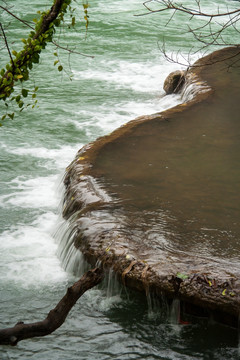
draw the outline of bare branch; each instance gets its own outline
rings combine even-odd
[[[94,58],[94,56],[86,54],[76,51],[72,49],[67,48],[69,47],[64,47],[60,45],[54,41],[52,39],[52,42],[56,47],[64,50],[70,53],[72,53],[80,55],[85,57]]]
[[[198,9],[193,9],[186,7],[183,5],[174,4],[173,2],[169,0],[165,1],[166,0],[158,1],[153,1],[156,3],[156,2],[160,4],[160,5],[164,5],[164,7],[160,9],[155,10],[146,5],[146,3],[150,3],[154,0],[149,0],[143,3],[143,4],[145,8],[150,12],[146,13],[140,14],[134,16],[141,16],[148,15],[150,14],[163,12],[167,10],[176,10],[187,14],[193,16],[209,17],[210,18],[222,17],[231,15],[238,14],[240,13],[240,8],[230,11],[222,12],[222,14],[219,10],[215,13],[211,14],[203,12],[200,7],[200,1],[198,4]]]
[[[0,27],[4,38],[5,44],[7,48],[11,61],[11,62],[14,67],[14,63],[11,52],[9,48],[8,43],[4,29],[2,25],[2,23],[0,23]]]
[[[24,24],[25,25],[29,27],[34,30],[34,26],[33,28],[28,22],[21,19],[7,9],[7,8],[0,5],[0,9],[1,8],[13,17]]]
[[[195,0],[195,8],[176,2],[173,0],[148,0],[143,3],[143,5],[148,12],[146,13],[135,15],[138,16],[142,16],[152,14],[170,12],[170,15],[165,26],[169,25],[172,20],[176,15],[176,13],[183,13],[188,15],[188,21],[190,21],[194,18],[201,18],[202,23],[197,25],[187,26],[187,31],[182,34],[190,33],[194,38],[200,44],[199,49],[194,52],[204,51],[210,46],[216,45],[217,46],[238,46],[239,43],[237,37],[235,42],[229,41],[228,32],[229,29],[233,29],[238,34],[240,33],[240,29],[238,29],[237,25],[240,19],[240,7],[231,10],[227,5],[222,11],[218,5],[217,9],[212,13],[204,11],[201,5],[201,0]],[[170,57],[166,52],[164,43],[161,50],[164,56],[168,61],[177,63],[186,66],[184,62],[179,62],[179,52],[175,56],[178,60],[174,60],[172,54]],[[181,58],[188,62],[190,61],[190,57],[187,58],[181,54]]]
[[[54,309],[49,312],[45,320],[29,324],[25,324],[22,322],[17,323],[14,327],[0,330],[0,345],[10,345],[15,346],[19,341],[30,338],[49,335],[53,332],[63,324],[68,314],[77,301],[86,291],[95,286],[101,282],[103,278],[103,273],[101,269],[97,268],[96,269],[89,271],[79,280],[70,287],[65,295],[56,306]]]

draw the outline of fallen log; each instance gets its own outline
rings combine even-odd
[[[37,322],[28,324],[24,324],[23,322],[18,322],[14,327],[0,330],[0,345],[10,345],[15,346],[19,341],[30,338],[49,335],[53,332],[63,324],[68,314],[71,309],[75,304],[80,297],[88,290],[95,286],[101,282],[103,278],[103,272],[100,268],[96,268],[85,273],[80,279],[67,289],[67,293],[65,295],[56,306],[56,307],[49,312],[46,318],[42,321]]]

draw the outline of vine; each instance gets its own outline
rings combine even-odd
[[[88,29],[89,23],[89,19],[88,10],[89,6],[88,1],[87,1],[83,3],[84,15],[84,19],[86,23],[85,25],[86,27],[86,34]]]
[[[24,108],[25,100],[31,93],[33,102],[32,107],[34,108],[37,103],[36,95],[38,88],[36,86],[32,92],[23,87],[24,82],[29,81],[29,73],[33,66],[39,62],[41,51],[46,47],[49,42],[53,42],[53,37],[57,27],[59,27],[64,21],[65,12],[70,11],[71,22],[70,26],[74,27],[76,22],[76,18],[74,14],[75,9],[71,7],[72,0],[54,0],[53,4],[50,10],[42,12],[38,10],[39,19],[33,19],[35,26],[28,26],[32,29],[27,38],[21,39],[23,46],[22,50],[18,51],[18,52],[14,50],[10,51],[5,33],[2,24],[0,23],[1,30],[10,59],[10,61],[6,66],[0,70],[0,100],[5,101],[6,113],[1,118],[2,122],[7,117],[13,120],[15,112],[8,112],[9,106],[8,101],[15,102],[20,110],[21,112]],[[21,90],[19,94],[13,96],[14,89],[17,83],[21,84]],[[87,22],[86,25],[86,29],[88,26],[88,16],[87,12],[88,4],[83,4],[85,16],[84,17]],[[55,60],[54,65],[58,65],[58,71],[62,71],[63,67],[59,62],[59,60]],[[15,17],[15,16],[6,9],[6,11]],[[26,107],[32,105],[27,103]]]

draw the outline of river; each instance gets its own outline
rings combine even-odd
[[[162,85],[169,72],[183,67],[166,62],[159,49],[164,31],[170,53],[176,54],[180,48],[186,58],[193,44],[192,36],[180,33],[184,17],[179,16],[166,28],[167,17],[158,14],[140,17],[133,16],[143,13],[144,9],[141,0],[103,1],[91,0],[89,10],[90,21],[87,36],[81,6],[78,15],[82,23],[70,31],[65,30],[58,36],[63,46],[69,45],[94,58],[72,54],[70,58],[64,51],[59,50],[59,59],[65,71],[59,73],[54,65],[54,47],[48,46],[38,65],[34,67],[31,86],[38,86],[38,109],[30,106],[11,120],[5,120],[1,133],[0,147],[1,151],[0,194],[0,266],[1,300],[0,323],[2,328],[14,325],[18,321],[31,322],[41,320],[65,293],[67,286],[73,283],[84,269],[84,261],[78,272],[74,266],[75,254],[68,260],[61,253],[62,239],[66,226],[61,217],[61,201],[63,194],[62,180],[65,169],[72,160],[80,147],[111,131],[135,117],[167,109],[182,101],[179,95],[164,96]],[[85,359],[89,360],[126,359],[238,359],[238,335],[236,331],[202,319],[187,325],[180,325],[176,322],[178,307],[177,301],[170,309],[166,304],[157,304],[154,300],[120,287],[113,274],[109,274],[103,285],[86,293],[74,307],[63,326],[50,336],[21,342],[16,348],[4,347],[0,348],[0,359],[41,359],[66,360]],[[38,10],[50,7],[51,1],[33,2],[30,9],[28,0],[9,1],[18,16],[31,19]],[[12,41],[21,39],[28,31],[12,18],[7,33],[12,48]],[[209,11],[230,1],[222,1],[205,5]],[[7,55],[1,47],[1,66],[7,61]],[[2,15],[5,22],[10,20],[10,16]],[[0,103],[2,115],[6,107]]]

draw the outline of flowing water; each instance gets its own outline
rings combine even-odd
[[[32,322],[42,319],[64,294],[66,289],[85,268],[83,261],[77,275],[73,266],[77,256],[81,259],[80,254],[73,253],[71,259],[64,259],[61,246],[67,238],[62,236],[67,226],[61,218],[62,177],[65,169],[81,146],[114,129],[137,116],[157,112],[173,106],[181,101],[179,96],[164,96],[162,85],[167,74],[180,66],[166,62],[159,50],[163,30],[171,52],[176,53],[180,47],[186,57],[193,44],[192,38],[179,32],[184,20],[181,15],[174,20],[166,31],[165,26],[167,18],[163,16],[134,17],[144,11],[141,0],[102,1],[91,0],[89,9],[90,21],[87,37],[85,33],[84,14],[80,11],[81,27],[74,30],[62,31],[59,37],[62,45],[78,46],[81,52],[95,57],[93,58],[77,55],[68,56],[65,52],[59,50],[60,60],[66,72],[58,73],[53,64],[56,58],[53,54],[54,48],[49,46],[33,72],[33,83],[39,86],[38,97],[39,108],[33,110],[30,106],[13,120],[6,121],[1,129],[0,218],[0,267],[1,299],[0,318],[1,328],[14,325],[17,321]],[[203,319],[184,326],[178,324],[178,305],[175,301],[171,309],[165,304],[155,304],[154,300],[135,293],[130,293],[116,283],[111,272],[103,285],[86,293],[73,309],[63,326],[50,336],[21,342],[16,348],[4,347],[0,348],[0,359],[93,359],[97,356],[102,359],[238,359],[238,335],[234,330],[225,328]],[[31,19],[38,10],[48,8],[52,1],[30,3],[25,0],[9,1],[18,16]],[[28,31],[12,19],[6,34],[12,49],[15,41],[21,39]],[[235,6],[236,1],[206,2],[209,11],[219,5]],[[1,44],[0,65],[5,65],[7,55]],[[0,14],[4,23],[11,21],[8,15]],[[5,110],[5,106],[1,105],[1,115]],[[69,80],[70,69],[74,80]],[[66,272],[66,263],[71,264]]]

